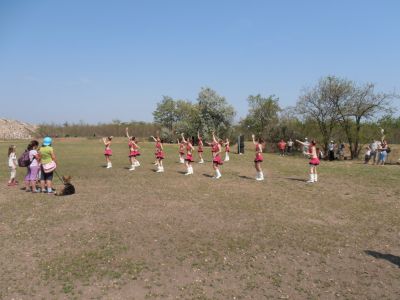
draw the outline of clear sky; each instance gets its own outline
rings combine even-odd
[[[249,0],[245,1],[233,0],[144,0],[140,1],[62,0],[0,0],[0,116],[34,123],[47,122],[76,122],[80,120],[91,123],[106,122],[114,119],[151,121],[154,108],[164,95],[195,101],[200,88],[206,86],[214,89],[236,108],[239,118],[247,114],[247,95],[260,93],[266,96],[273,94],[279,96],[281,106],[294,105],[303,87],[315,84],[321,76],[336,75],[360,82],[374,82],[379,91],[400,91],[400,0],[338,0],[334,1],[312,0]]]

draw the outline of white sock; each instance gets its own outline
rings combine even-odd
[[[317,182],[318,180],[318,174],[315,173],[314,176],[314,181]]]
[[[264,179],[264,176],[262,171],[259,172],[260,176],[259,174],[260,178],[260,179]]]
[[[222,176],[218,168],[216,171],[216,177],[218,178]]]

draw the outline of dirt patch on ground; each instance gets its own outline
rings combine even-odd
[[[114,144],[113,169],[103,169],[102,145],[98,140],[75,143],[60,141],[54,145],[60,162],[59,170],[61,174],[71,175],[78,193],[70,197],[59,198],[46,195],[33,195],[1,185],[0,190],[0,298],[9,299],[213,299],[328,299],[336,298],[353,299],[398,299],[400,295],[399,201],[399,169],[395,166],[378,167],[346,162],[322,162],[318,184],[307,186],[307,160],[291,157],[283,157],[267,154],[264,164],[268,180],[259,183],[254,180],[253,153],[237,156],[232,154],[231,161],[222,166],[223,177],[219,180],[210,179],[213,173],[208,152],[205,165],[194,164],[194,176],[182,176],[183,166],[177,162],[177,148],[168,144],[164,175],[153,172],[153,145],[143,144],[141,166],[133,172],[127,171],[127,146],[123,143]],[[6,182],[6,174],[2,171],[0,179]],[[0,146],[0,152],[4,150],[6,146]]]

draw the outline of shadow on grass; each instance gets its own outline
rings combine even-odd
[[[296,178],[290,177],[286,177],[285,179],[294,181],[307,182],[307,180],[306,179]]]
[[[177,171],[177,173],[185,175],[187,173],[184,171]]]
[[[366,250],[365,253],[378,259],[383,259],[388,261],[400,268],[400,257],[390,254],[385,254],[378,252],[370,250]]]
[[[209,178],[213,178],[213,175],[211,175],[203,173],[202,175]]]
[[[240,178],[249,180],[253,180],[254,178],[248,176],[242,175],[238,177]]]

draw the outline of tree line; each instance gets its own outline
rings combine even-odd
[[[247,96],[248,114],[238,122],[235,122],[236,113],[234,108],[226,99],[211,88],[201,88],[196,101],[181,99],[174,99],[165,95],[157,105],[153,113],[154,122],[150,123],[142,122],[122,122],[116,119],[110,124],[89,125],[82,122],[78,124],[44,124],[40,126],[39,133],[57,136],[124,136],[125,127],[133,127],[136,136],[144,138],[156,133],[166,142],[175,142],[182,132],[187,136],[197,137],[198,131],[208,140],[213,130],[220,138],[230,138],[233,143],[238,135],[244,135],[248,140],[252,133],[262,137],[274,146],[280,139],[302,139],[306,136],[317,140],[322,148],[326,150],[330,140],[347,143],[351,154],[351,158],[358,158],[363,145],[374,139],[380,138],[380,129],[384,128],[389,143],[400,143],[400,117],[395,117],[392,101],[400,97],[395,93],[384,93],[375,91],[375,85],[371,83],[359,84],[353,81],[333,76],[328,76],[320,79],[313,87],[304,88],[294,106],[282,108],[279,103],[279,99],[276,95],[263,96],[259,94]]]

